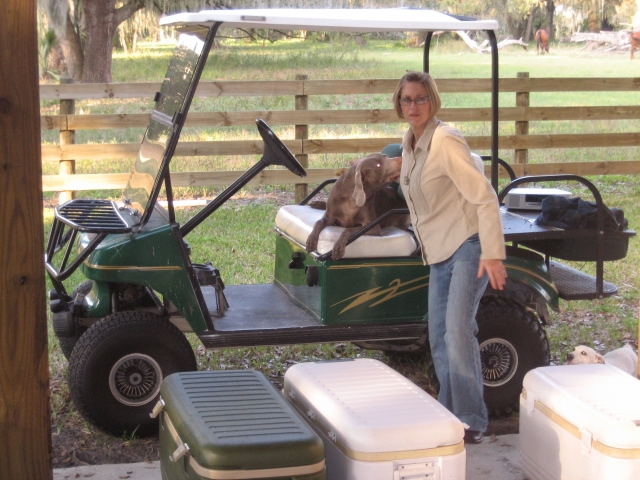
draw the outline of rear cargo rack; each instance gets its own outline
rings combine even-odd
[[[608,297],[616,294],[618,290],[617,286],[607,281],[603,281],[601,296],[599,294],[597,286],[597,279],[591,275],[550,259],[548,266],[551,276],[558,290],[559,296],[565,300],[590,300],[600,298]]]

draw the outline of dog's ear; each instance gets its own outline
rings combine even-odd
[[[600,354],[597,353],[595,354],[596,358],[596,363],[599,364],[604,364],[605,362],[604,357]]]
[[[362,207],[366,201],[366,197],[363,184],[361,171],[363,162],[361,161],[357,163],[355,170],[355,176],[354,181],[355,185],[352,197],[353,197],[358,207]]]

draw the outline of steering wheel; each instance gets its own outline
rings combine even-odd
[[[261,119],[256,119],[256,123],[260,134],[264,142],[264,149],[262,161],[268,165],[279,165],[284,166],[293,173],[301,177],[306,177],[306,172],[294,156],[290,151],[275,134],[267,124]]]

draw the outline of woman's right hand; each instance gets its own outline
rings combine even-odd
[[[489,277],[489,281],[492,288],[496,290],[503,290],[506,282],[507,273],[502,260],[496,259],[482,259],[479,261],[478,278],[481,278],[486,273]]]

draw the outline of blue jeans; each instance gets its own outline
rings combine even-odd
[[[430,265],[428,316],[429,337],[432,356],[437,376],[440,383],[439,402],[473,430],[485,432],[488,424],[488,413],[483,397],[483,384],[479,346],[476,338],[478,327],[475,318],[480,300],[488,283],[488,276],[477,278],[478,265],[481,251],[478,236],[473,235],[463,243],[450,258],[442,262]]]

